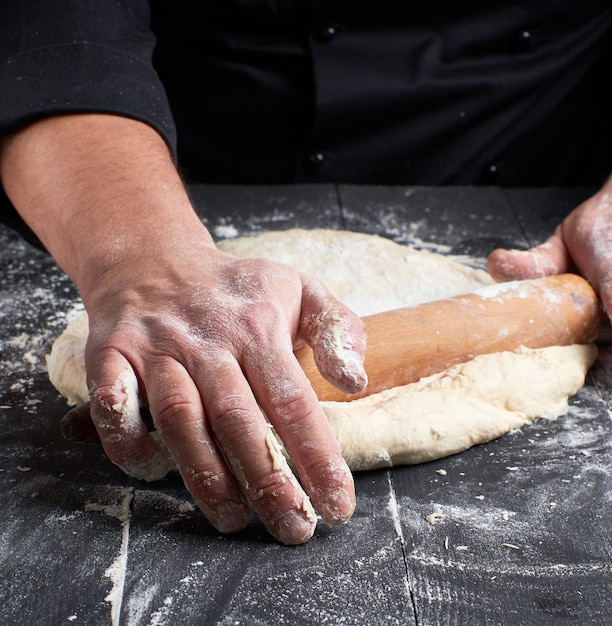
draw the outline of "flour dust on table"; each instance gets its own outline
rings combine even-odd
[[[352,470],[364,470],[400,464],[412,464],[441,458],[494,439],[539,417],[555,417],[566,411],[569,398],[581,388],[597,353],[596,346],[590,344],[536,349],[519,348],[515,351],[483,355],[408,385],[391,389],[349,402],[321,402]],[[494,282],[485,271],[467,266],[443,255],[403,246],[381,237],[345,231],[292,229],[221,241],[217,244],[221,250],[238,257],[259,257],[285,263],[320,280],[336,296],[361,316],[467,293]],[[88,332],[87,317],[84,313],[71,323],[55,342],[47,359],[50,380],[72,405],[88,400],[83,355]]]

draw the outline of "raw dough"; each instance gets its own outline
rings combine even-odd
[[[488,273],[454,261],[443,255],[415,249],[378,236],[346,231],[293,229],[279,232],[266,232],[253,237],[245,237],[221,241],[217,244],[221,250],[241,258],[258,257],[283,262],[318,279],[339,299],[361,316],[382,312],[465,293],[494,282]]]
[[[407,386],[399,387],[350,402],[322,402],[323,407],[342,447],[343,453],[352,470],[363,470],[396,464],[411,464],[437,459],[493,439],[538,417],[559,415],[566,410],[568,398],[579,390],[597,353],[594,345],[533,349],[519,348],[515,352],[484,355]],[[263,257],[287,263],[318,278],[337,296],[362,316],[382,311],[468,292],[493,282],[487,272],[469,267],[438,254],[413,249],[376,236],[340,231],[295,229],[218,242],[222,250],[240,257]],[[84,312],[72,322],[54,344],[47,360],[50,381],[73,404],[88,400],[83,357],[88,328]]]
[[[85,349],[89,328],[87,315],[84,311],[73,319],[54,343],[50,354],[46,358],[48,373],[51,382],[55,387],[66,399],[69,404],[74,405],[86,402],[89,398],[84,361]]]
[[[343,455],[353,471],[402,464],[414,464],[437,459],[465,450],[474,445],[492,440],[539,417],[554,417],[566,411],[568,397],[581,389],[586,373],[596,357],[596,348],[591,344],[533,350],[518,347],[517,351],[483,355],[412,384],[389,390],[347,403],[341,402],[321,403],[342,447]]]

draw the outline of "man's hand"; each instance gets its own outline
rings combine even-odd
[[[163,476],[169,468],[163,451],[140,418],[139,404],[147,404],[158,432],[172,454],[188,489],[211,523],[223,532],[237,531],[249,523],[251,503],[271,533],[283,543],[299,544],[311,537],[317,520],[309,500],[330,525],[349,520],[355,506],[354,482],[325,416],[292,351],[304,340],[313,346],[322,375],[351,393],[367,384],[362,364],[365,347],[364,324],[316,282],[283,265],[260,260],[238,260],[219,252],[192,207],[163,142],[151,128],[132,120],[100,114],[43,119],[4,141],[1,147],[0,172],[9,197],[60,264],[77,283],[90,318],[90,334],[86,354],[92,418],[109,458],[131,475],[150,479]],[[260,407],[274,426],[293,459],[301,485],[282,457]]]
[[[349,520],[355,506],[352,479],[324,413],[292,352],[300,339],[324,351],[326,360],[321,367],[327,378],[354,392],[365,385],[364,373],[347,376],[345,362],[363,358],[365,333],[362,322],[319,285],[287,267],[262,260],[236,260],[194,240],[171,252],[171,258],[114,268],[88,296],[86,304],[91,319],[86,361],[91,394],[91,413],[108,456],[129,474],[141,478],[157,478],[166,472],[162,454],[140,420],[138,398],[149,407],[156,429],[177,463],[185,484],[210,521],[220,530],[230,532],[243,528],[250,518],[249,500],[273,535],[285,543],[301,543],[311,536],[316,521],[304,492],[278,453],[270,429],[261,412],[261,407],[289,450],[305,490],[327,523],[335,524]],[[341,342],[334,348],[325,345],[325,340],[339,331]]]
[[[167,258],[114,268],[86,298],[91,323],[86,359],[91,395],[91,413],[108,456],[129,474],[142,478],[155,478],[166,472],[162,454],[140,420],[138,403],[129,399],[140,396],[151,412],[158,433],[171,452],[188,489],[213,525],[225,532],[241,530],[250,519],[249,499],[272,534],[286,544],[300,543],[311,537],[316,519],[305,494],[277,450],[271,431],[261,412],[260,406],[282,439],[295,464],[304,489],[324,519],[332,525],[349,520],[354,507],[353,481],[325,416],[292,351],[300,340],[324,351],[326,361],[320,367],[329,379],[354,392],[366,384],[363,372],[347,372],[345,364],[363,358],[365,333],[362,322],[319,285],[285,266],[259,260],[236,260],[195,239],[184,243]],[[334,348],[324,343],[338,332],[341,342]]]
[[[612,316],[612,178],[600,191],[585,201],[569,214],[545,243],[526,251],[498,249],[491,254],[487,262],[488,271],[497,281],[543,277],[573,271],[577,271],[589,281],[600,296],[608,316]]]

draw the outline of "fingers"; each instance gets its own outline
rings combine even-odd
[[[186,486],[209,521],[221,532],[235,532],[242,529],[247,525],[251,515],[250,506],[221,454],[213,437],[207,426],[207,420],[199,391],[185,369],[173,359],[167,358],[147,369],[145,383],[151,412],[157,431],[171,452]]]
[[[609,191],[603,190],[588,199],[566,218],[562,225],[564,239],[574,258],[577,268],[599,294],[609,317],[612,313],[612,189]],[[612,188],[612,178],[609,184]]]
[[[612,313],[612,178],[601,190],[586,200],[569,214],[551,237],[543,244],[527,251],[497,250],[492,253],[487,262],[488,271],[497,281],[538,277],[573,271],[577,271],[587,279],[600,296],[609,317]]]
[[[293,355],[290,334],[279,333],[280,319],[271,325],[263,313],[251,317],[249,327],[251,339],[238,362],[236,355],[216,349],[208,350],[201,344],[189,371],[170,355],[136,363],[158,434],[168,447],[188,489],[210,522],[223,533],[244,529],[250,518],[250,499],[271,534],[284,544],[299,544],[312,537],[317,519],[309,498],[289,467],[256,401],[257,396],[286,444],[305,487],[324,519],[331,524],[345,522],[351,517],[355,504],[353,481],[328,422],[304,374]],[[139,417],[138,381],[127,361],[116,352],[107,350],[98,354],[91,375],[97,382],[92,388],[91,413],[97,431],[109,457],[127,473],[139,478],[156,479],[166,474],[165,456],[162,470],[158,447]],[[84,409],[74,410],[67,422],[72,425],[72,433],[88,433]]]
[[[327,290],[307,276],[303,275],[302,315],[298,335],[311,346],[316,365],[324,378],[346,393],[356,393],[362,391],[367,386],[367,375],[363,367],[367,334],[364,322],[349,309],[333,297]]]
[[[492,277],[497,281],[521,280],[549,276],[572,271],[574,262],[562,236],[562,229],[558,228],[555,232],[545,243],[528,250],[498,249],[493,252],[487,260],[487,268]]]
[[[203,387],[202,393],[207,399],[206,416],[200,400],[200,394],[183,368],[171,361],[150,371],[147,380],[149,407],[159,434],[172,453],[186,486],[210,522],[221,532],[235,532],[245,527],[250,517],[250,507],[236,482],[235,476],[271,534],[280,541],[290,545],[302,543],[311,537],[316,526],[316,515],[308,497],[291,471],[271,428],[263,418],[241,369],[231,357],[224,363],[220,357],[214,370],[202,378],[212,383]],[[246,358],[250,362],[257,361],[254,371],[262,367],[273,374],[265,385],[257,386],[264,397],[270,397],[269,411],[284,419],[276,426],[290,443],[292,455],[307,488],[325,520],[332,525],[349,520],[354,510],[355,498],[352,476],[344,461],[327,420],[304,379],[304,388],[292,386],[293,375],[303,378],[302,370],[280,372],[278,366],[270,368],[260,359]],[[66,415],[64,432],[73,439],[94,440],[87,404],[74,409]],[[125,459],[126,437],[121,437],[122,449],[107,448],[108,456],[127,471],[128,464]],[[136,448],[144,443],[137,437],[132,444]],[[132,469],[128,473],[139,478],[144,476]],[[211,424],[215,436],[206,427],[207,419]],[[253,378],[261,378],[258,370]]]
[[[216,361],[213,376],[202,377],[202,395],[206,400],[206,409],[215,437],[224,453],[230,467],[270,533],[281,542],[291,545],[302,543],[312,537],[316,524],[316,516],[307,496],[290,469],[278,445],[253,396],[253,392],[236,360],[220,356]],[[252,373],[252,380],[260,378],[265,365],[261,359],[246,357],[245,362],[257,364],[251,367],[247,365],[247,376]],[[286,382],[282,377],[277,379],[275,394],[277,398]],[[250,372],[250,367],[259,371]],[[269,378],[274,377],[272,370]]]
[[[229,464],[272,535],[286,544],[298,544],[310,538],[316,525],[316,517],[307,497],[291,471],[272,430],[261,418],[261,413],[256,404],[247,400],[252,395],[250,386],[235,385],[244,376],[239,367],[232,367],[228,364],[207,378],[220,384],[211,393],[209,408],[216,433],[223,444]],[[183,378],[186,374],[179,369],[177,379],[167,373],[154,376],[149,399],[157,428],[176,460],[186,485],[201,509],[214,526],[222,532],[233,532],[245,527],[250,517],[250,507],[234,483],[211,435],[206,430],[203,409],[199,407],[199,394],[192,389],[186,391]],[[355,504],[352,478],[336,444],[329,425],[316,400],[307,409],[308,401],[304,401],[302,408],[289,392],[285,399],[299,415],[313,411],[320,422],[315,431],[318,441],[306,440],[292,449],[323,518],[330,524],[345,522],[351,517]],[[91,421],[89,402],[69,411],[62,421],[62,432],[67,438],[77,441],[100,441],[99,436]],[[287,426],[286,431],[300,434],[309,431],[305,421],[296,418],[299,428]],[[276,366],[272,387],[290,389],[290,381],[282,382]],[[302,392],[296,387],[294,396],[299,397]],[[250,439],[245,441],[245,431]],[[285,437],[291,441],[291,433]]]
[[[302,484],[325,521],[331,524],[339,524],[349,520],[354,510],[355,500],[353,480],[350,471],[343,458],[334,434],[313,390],[293,354],[289,338],[274,332],[275,325],[270,326],[262,325],[259,329],[252,327],[252,335],[260,337],[244,353],[241,363],[242,368],[258,401],[284,443],[296,468]],[[267,457],[274,457],[274,453],[267,453]]]
[[[222,258],[216,271],[217,282],[194,292],[193,287],[202,283],[199,273],[168,297],[169,281],[164,283],[162,307],[168,310],[164,317],[149,302],[153,296],[147,291],[137,311],[129,307],[123,318],[129,320],[117,330],[116,316],[102,323],[112,331],[90,334],[87,368],[91,378],[91,417],[109,458],[133,476],[150,479],[162,477],[169,468],[159,444],[151,437],[139,416],[138,388],[140,384],[156,428],[196,502],[214,526],[224,532],[239,530],[249,522],[251,503],[272,535],[285,544],[300,544],[312,536],[318,519],[310,500],[331,525],[348,521],[355,508],[354,482],[326,417],[292,350],[294,341],[305,340],[312,346],[323,375],[349,392],[361,391],[367,381],[363,366],[365,328],[362,321],[337,301],[322,286],[280,265],[251,261],[239,263]],[[291,456],[301,482],[293,474],[261,409],[265,412]],[[79,416],[72,414],[72,425],[84,426]]]
[[[88,363],[91,417],[105,451],[110,459],[130,476],[149,481],[160,479],[166,475],[170,466],[166,455],[160,444],[152,438],[140,417],[140,410],[138,381],[130,365],[119,353],[112,351],[104,351],[104,359],[100,353],[96,359]]]

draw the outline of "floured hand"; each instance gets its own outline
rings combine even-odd
[[[91,323],[86,355],[92,416],[108,456],[131,476],[154,479],[168,470],[164,454],[141,420],[139,399],[148,406],[159,434],[170,450],[186,485],[208,518],[219,530],[230,532],[243,528],[250,518],[249,499],[272,534],[285,544],[301,543],[313,534],[316,518],[309,501],[297,480],[271,447],[270,431],[259,404],[281,437],[296,465],[303,487],[326,522],[334,524],[349,520],[355,504],[352,479],[326,418],[292,352],[297,342],[306,341],[320,354],[319,367],[329,380],[352,392],[366,386],[362,363],[366,336],[361,322],[319,284],[286,266],[262,260],[238,260],[221,253],[206,243],[191,242],[165,258],[158,252],[154,267],[143,258],[126,266],[119,264],[85,299]]]
[[[580,272],[593,286],[600,296],[608,316],[612,316],[612,178],[601,190],[577,207],[557,228],[553,234],[545,243],[526,251],[498,249],[491,254],[486,264],[491,275],[498,281],[540,277],[574,271]]]
[[[322,374],[348,391],[361,389],[366,381],[361,362],[366,347],[362,322],[318,284],[286,266],[258,260],[237,260],[218,251],[193,209],[164,140],[148,125],[112,114],[59,115],[36,121],[0,142],[0,176],[11,200],[79,290],[89,315],[90,333],[86,354],[92,418],[109,457],[132,476],[154,479],[164,475],[169,467],[165,455],[140,418],[139,404],[146,404],[193,497],[214,526],[225,532],[240,530],[249,522],[251,502],[274,537],[291,545],[309,539],[317,521],[308,496],[325,520],[333,525],[350,519],[355,503],[353,480],[326,418],[292,351],[303,340],[313,345]],[[264,410],[294,460],[301,485],[280,456],[260,407]]]

